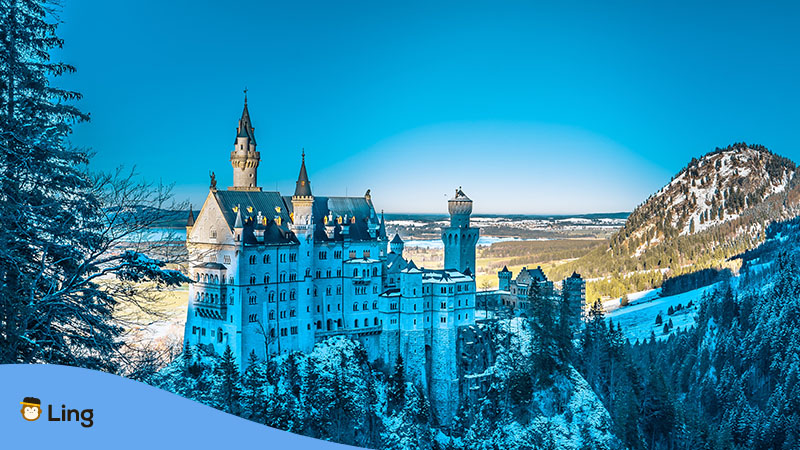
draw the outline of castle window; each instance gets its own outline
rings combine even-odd
[[[330,309],[330,304],[328,304],[327,307],[327,312],[330,312],[331,308]]]
[[[269,292],[268,296],[268,300],[270,303],[274,303],[275,301],[275,292]]]
[[[319,260],[326,260],[327,258],[327,252],[323,251],[320,251],[319,254]]]
[[[210,238],[212,239],[216,239],[217,237],[217,233],[215,229],[213,227],[210,231]]]
[[[316,308],[316,312],[318,313],[322,311],[319,310],[321,309],[319,304],[318,306],[317,304]]]
[[[318,296],[318,291],[316,286],[315,285],[313,292],[313,296],[316,297]]]
[[[249,298],[249,304],[251,305],[255,305],[257,304],[257,300],[255,295],[251,295]]]
[[[363,258],[367,259],[368,258],[369,258],[371,253],[370,250],[364,250],[363,253]]]
[[[379,286],[375,285],[373,287],[373,293],[376,294],[378,293],[378,287]]]
[[[286,311],[280,311],[279,316],[281,319],[285,319],[286,317]]]
[[[373,277],[378,276],[378,271],[377,267],[376,267],[372,269],[372,275]]]
[[[270,337],[276,337],[276,333],[274,328],[271,328],[270,331]]]
[[[379,320],[376,316],[374,319],[374,324],[375,326],[379,325]]]
[[[441,317],[440,320],[441,323],[446,323],[447,319],[446,317]]]
[[[296,298],[296,292],[297,291],[293,290],[291,291],[290,292],[290,300],[295,300]]]
[[[453,293],[453,288],[451,285],[448,289],[448,293],[451,294]]]
[[[459,313],[458,318],[458,320],[461,320],[461,316]]]
[[[270,258],[268,254],[267,254],[263,256],[263,263],[265,264],[269,264],[270,260]]]
[[[281,263],[285,263],[286,261],[286,254],[281,254],[279,257],[279,259]]]
[[[331,277],[331,269],[327,269],[326,273],[326,277],[329,278]]]
[[[285,301],[286,299],[286,293],[285,291],[281,291],[279,295],[279,300],[281,301]]]
[[[417,310],[417,306],[415,303],[413,306],[413,310],[415,311]]]
[[[341,328],[342,326],[342,319],[337,319],[337,327]]]
[[[441,288],[441,293],[444,294],[446,293],[446,288],[444,287]]]
[[[458,305],[460,308],[461,304],[461,300],[458,301]]]
[[[342,271],[341,269],[337,269],[337,278],[341,278],[342,276]]]
[[[268,284],[270,279],[268,274],[265,274],[264,277],[264,284]]]
[[[202,328],[201,333],[202,336],[205,336],[206,334],[206,329],[204,328]]]
[[[373,310],[377,309],[378,303],[379,302],[375,301],[374,300],[372,308]]]
[[[441,309],[446,309],[447,307],[447,303],[445,302],[441,302]]]
[[[358,305],[359,304],[355,303],[353,305],[353,311],[358,311]]]
[[[353,272],[353,276],[354,278],[358,277],[358,269],[354,269]]]
[[[334,251],[334,259],[341,259],[342,257],[342,251],[338,250],[336,251]]]
[[[256,279],[255,275],[251,275],[250,280],[250,284],[253,285],[255,284],[256,280]]]
[[[234,277],[232,276],[229,277],[229,282],[230,284],[234,284]]]
[[[297,310],[294,309],[290,310],[290,312],[289,316],[292,317],[296,317],[296,311]]]
[[[417,324],[417,320],[415,318],[413,321],[413,325],[416,325]]]
[[[311,330],[311,325],[309,322],[307,325],[307,330]]]
[[[270,311],[269,312],[269,320],[274,320],[275,318],[275,312],[276,311],[272,310]]]
[[[390,320],[390,324],[395,324],[397,323],[397,319],[393,319],[395,318],[391,319]]]
[[[349,258],[351,259],[355,259],[356,257],[356,251],[354,250],[350,250],[349,253]]]
[[[326,295],[329,296],[331,295],[331,288],[332,287],[328,286],[326,288]]]
[[[257,314],[250,314],[248,317],[250,323],[257,322]]]
[[[397,310],[397,303],[390,303],[390,310]]]
[[[249,258],[249,264],[254,265],[256,262],[256,257],[255,255],[251,255]]]
[[[310,268],[306,268],[305,275],[305,277],[310,277],[311,275],[311,270]]]
[[[317,270],[316,273],[315,277],[318,279],[321,278],[321,270]]]
[[[358,326],[359,320],[357,319],[355,319],[354,324],[354,328],[358,328]]]
[[[363,303],[363,308],[361,309],[366,310],[368,309],[368,303],[366,302]]]
[[[287,336],[287,329],[285,328],[281,328],[281,336]]]
[[[225,264],[229,264],[231,263],[231,259],[230,255],[224,255],[224,262]]]
[[[468,319],[469,318],[469,314],[465,314],[465,319]]]
[[[284,272],[279,275],[279,281],[281,282],[285,282],[286,280],[286,273]]]
[[[316,323],[316,329],[319,330],[322,328],[322,322],[318,320]]]
[[[296,262],[297,260],[297,254],[295,253],[291,253],[289,256],[289,261],[292,262]]]
[[[197,334],[197,327],[193,326],[192,329],[192,334]]]
[[[289,274],[289,281],[291,282],[296,281],[297,276],[296,273],[293,272]]]

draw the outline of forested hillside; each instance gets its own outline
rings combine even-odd
[[[730,257],[757,246],[764,238],[764,231],[769,223],[796,216],[800,200],[800,187],[795,177],[796,166],[792,161],[772,153],[762,146],[739,143],[710,153],[699,159],[694,159],[663,188],[646,200],[632,212],[623,228],[612,237],[607,246],[595,249],[577,260],[554,267],[547,274],[554,279],[560,279],[576,270],[587,278],[599,278],[589,288],[589,300],[605,295],[619,296],[626,292],[642,290],[660,285],[665,278],[712,267],[720,267]]]
[[[732,449],[766,449],[795,448],[800,442],[800,358],[800,272],[797,261],[800,239],[797,219],[770,227],[768,242],[743,256],[745,263],[740,277],[716,290],[702,300],[695,327],[674,334],[667,340],[656,340],[654,336],[646,342],[624,343],[614,324],[602,325],[601,314],[596,308],[587,330],[587,336],[597,343],[579,366],[614,418],[618,434],[631,448],[664,449]]]

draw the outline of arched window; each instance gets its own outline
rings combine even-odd
[[[374,324],[375,326],[379,325],[379,320],[376,316],[374,319]]]
[[[368,309],[368,303],[366,302],[363,303],[363,308],[361,309],[366,310]]]
[[[269,320],[274,320],[275,318],[275,312],[276,311],[272,310],[269,313]]]
[[[268,299],[269,302],[271,303],[275,301],[275,292],[269,292]]]
[[[374,301],[372,307],[373,309],[377,309],[378,303],[377,301]]]
[[[269,255],[264,255],[263,259],[263,263],[266,264],[268,264],[270,261]]]
[[[218,342],[221,343],[223,339],[223,334],[221,328],[218,328],[217,332]]]
[[[269,276],[270,275],[266,274],[264,276],[264,284],[268,284],[269,282]]]
[[[340,329],[342,326],[342,319],[337,319],[337,325]]]
[[[279,296],[279,300],[281,301],[285,301],[286,299],[286,293],[285,291],[281,291]]]
[[[374,277],[378,275],[378,268],[376,267],[372,269],[372,276]]]
[[[359,320],[357,319],[355,319],[354,324],[354,328],[358,328],[358,326]]]
[[[353,276],[354,278],[358,276],[358,269],[354,269],[353,272]]]
[[[297,291],[293,290],[290,293],[290,300],[295,300],[296,298],[296,292]]]

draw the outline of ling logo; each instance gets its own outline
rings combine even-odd
[[[81,421],[81,426],[85,428],[89,428],[93,426],[93,409],[85,409],[81,411],[77,409],[69,409],[62,405],[60,417],[54,415],[53,407],[50,403],[48,406],[48,415],[47,420],[51,422],[62,422]],[[30,421],[35,421],[42,415],[42,408],[40,399],[33,397],[25,397],[21,403],[22,407],[21,412],[25,420]]]
[[[22,407],[21,412],[25,420],[30,421],[35,421],[40,417],[41,413],[41,402],[38,398],[32,397],[25,397],[22,403],[21,401]]]

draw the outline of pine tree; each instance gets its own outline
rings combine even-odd
[[[238,366],[230,346],[226,346],[225,350],[215,366],[214,399],[217,408],[229,413],[235,414],[239,414],[239,403],[241,388]]]
[[[402,356],[398,354],[393,373],[389,379],[387,394],[387,410],[391,413],[399,409],[401,409],[406,396],[406,385],[404,364]]]
[[[132,353],[121,355],[121,328],[112,314],[121,301],[141,304],[143,298],[135,286],[139,281],[154,280],[153,286],[174,285],[188,280],[178,272],[163,270],[164,263],[145,257],[137,251],[119,251],[117,244],[130,236],[131,229],[141,229],[156,215],[163,219],[163,209],[139,215],[121,212],[135,207],[153,205],[150,188],[122,175],[93,176],[84,168],[90,159],[87,151],[70,147],[67,140],[75,123],[88,120],[89,116],[71,104],[81,98],[80,93],[55,87],[51,82],[61,75],[75,71],[71,65],[51,61],[49,52],[62,47],[63,42],[56,34],[58,7],[51,2],[32,0],[0,2],[0,280],[0,329],[0,363],[27,363],[44,362],[118,372],[120,360],[152,365],[153,357],[136,358]],[[98,277],[116,274],[116,283],[98,284]],[[136,372],[138,367],[124,367],[127,372]]]

